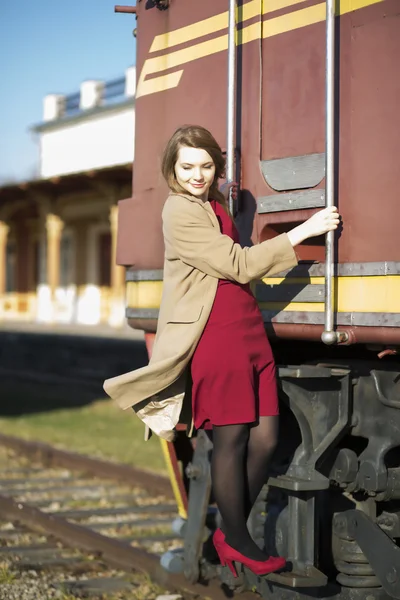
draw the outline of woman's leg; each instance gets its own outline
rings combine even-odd
[[[211,469],[214,495],[223,521],[223,528],[228,544],[249,558],[256,560],[263,561],[268,558],[258,547],[252,539],[247,529],[246,498],[247,481],[246,466],[247,449],[249,440],[249,424],[213,426],[213,447]],[[254,463],[251,468],[252,490],[257,485],[261,478]]]
[[[268,469],[270,461],[276,447],[278,439],[279,421],[279,415],[260,417],[256,424],[250,426],[249,440],[247,450],[247,457],[246,472],[247,478],[246,501],[245,514],[247,519],[254,504],[261,490],[267,479]]]

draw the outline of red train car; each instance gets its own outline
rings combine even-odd
[[[236,3],[220,0],[142,0],[137,3],[137,71],[135,162],[132,198],[120,202],[117,262],[127,267],[127,317],[132,326],[146,331],[149,344],[156,327],[162,287],[163,249],[160,213],[168,191],[159,171],[164,144],[179,125],[193,123],[209,128],[227,153],[230,175],[241,182],[235,213],[243,244],[259,243],[289,229],[326,204],[336,204],[344,220],[340,234],[309,240],[299,247],[300,264],[295,269],[253,284],[274,349],[279,369],[282,406],[282,435],[272,475],[251,520],[255,538],[291,559],[293,571],[259,580],[244,572],[241,586],[257,590],[266,598],[291,599],[326,598],[377,600],[400,597],[400,449],[400,364],[397,352],[400,347],[400,204],[398,194],[400,179],[400,13],[398,0],[339,0],[334,5],[316,0],[249,0]],[[210,525],[208,459],[209,442],[200,434],[190,468],[191,488],[186,514],[184,486],[176,468],[174,482],[186,522],[184,570],[190,579],[219,576],[229,583],[229,575],[212,565],[208,545],[202,543],[205,523]],[[191,446],[180,434],[174,451],[185,461]]]

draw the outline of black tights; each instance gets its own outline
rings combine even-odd
[[[214,495],[223,521],[223,528],[227,543],[246,556],[255,560],[266,560],[267,556],[261,551],[252,539],[247,528],[247,520],[251,510],[267,478],[267,470],[269,461],[276,446],[278,433],[278,415],[260,418],[256,424],[239,424],[213,427],[213,448],[211,469]]]

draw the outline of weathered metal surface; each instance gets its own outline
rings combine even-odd
[[[296,190],[307,188],[314,187],[320,183],[324,177],[325,173],[325,153],[315,153],[307,155],[260,161],[261,169],[267,184],[273,189],[277,191]]]
[[[184,549],[184,573],[188,580],[194,582],[199,578],[200,562],[204,540],[204,534],[211,490],[211,473],[209,457],[213,446],[205,430],[198,432],[197,440],[192,463],[189,464],[186,471],[190,481],[188,504],[188,517],[185,530]]]
[[[336,321],[338,325],[342,325],[372,327],[387,327],[400,328],[400,313],[355,313],[350,313],[342,312],[336,314]],[[321,312],[315,312],[311,310],[306,312],[267,310],[262,310],[263,320],[268,323],[271,322],[292,324],[303,323],[315,325],[319,325],[324,323],[324,314]]]
[[[340,263],[335,265],[336,275],[349,277],[354,276],[369,276],[400,275],[400,262],[396,261],[378,261],[376,262]],[[325,267],[324,263],[316,262],[301,262],[295,267],[273,275],[268,275],[268,278],[297,277],[313,277],[324,276],[325,272]],[[163,281],[163,269],[148,271],[136,271],[127,269],[126,274],[126,281]]]
[[[394,261],[383,261],[379,262],[342,263],[335,265],[336,274],[339,276],[371,276],[394,275],[400,274],[400,262]],[[315,277],[324,276],[325,271],[325,267],[324,263],[301,263],[294,268],[269,277],[279,278],[286,277]]]
[[[163,269],[147,270],[139,270],[127,269],[126,274],[126,281],[157,281],[163,279]]]
[[[255,298],[260,302],[315,302],[322,302],[324,297],[324,286],[320,284],[280,284],[274,285],[265,283],[263,284],[257,284],[256,287]]]
[[[354,344],[358,343],[365,344],[371,344],[396,345],[400,344],[400,328],[374,327],[359,327],[339,326],[338,329],[348,332],[350,336],[348,344]],[[270,338],[301,340],[319,341],[323,330],[323,326],[304,323],[290,324],[271,322],[268,330],[268,334]]]
[[[158,319],[159,311],[158,309],[137,309],[128,307],[125,312],[127,319],[143,319],[147,320],[154,319]]]
[[[336,531],[342,535],[346,534],[357,542],[368,560],[379,582],[387,593],[390,598],[400,599],[400,580],[398,576],[400,572],[400,549],[392,539],[366,514],[360,510],[348,510],[336,516],[334,523]]]
[[[26,454],[32,458],[37,456],[46,466],[55,465],[78,470],[90,473],[96,476],[121,482],[127,485],[142,487],[152,493],[162,494],[168,496],[172,496],[172,492],[169,480],[165,477],[156,475],[135,469],[129,466],[102,460],[54,448],[49,445],[39,442],[33,442],[27,441],[11,436],[0,434],[0,444],[13,449],[20,453]]]
[[[396,108],[399,91],[393,80],[400,49],[395,3],[390,0],[340,16],[340,39],[337,50],[337,63],[340,68],[336,78],[341,93],[337,97],[337,108],[340,119],[336,129],[336,138],[339,142],[338,153],[337,185],[339,208],[343,216],[344,227],[338,246],[339,262],[369,260],[396,260],[396,228],[392,221],[393,217],[399,219],[400,206],[391,199],[396,189],[396,168],[393,158],[399,155],[399,138],[393,133],[399,129],[400,117]],[[263,132],[263,144],[262,159],[278,158],[311,152],[322,152],[324,144],[324,52],[315,54],[315,48],[324,48],[324,23],[319,23],[307,29],[307,34],[300,28],[282,35],[270,37],[264,41]],[[368,68],[373,55],[374,59],[373,72]],[[372,91],[370,86],[371,76],[376,83]],[[346,142],[350,130],[352,143]],[[382,110],[382,98],[388,99]],[[250,129],[246,126],[246,138],[250,135]],[[267,84],[271,81],[280,83],[276,86]],[[372,149],[370,139],[376,140]],[[263,225],[268,225],[266,216]]]
[[[257,209],[259,214],[267,214],[277,212],[324,207],[325,203],[325,193],[323,189],[315,189],[298,192],[292,192],[282,193],[275,195],[264,196],[257,199]]]
[[[345,326],[352,328],[357,327],[357,334],[350,343],[355,343],[356,338],[371,343],[387,342],[391,339],[393,343],[400,343],[400,313],[360,313],[355,312],[351,313],[342,312],[336,314],[336,321],[338,325]],[[305,339],[319,340],[317,333],[319,329],[314,332],[310,328],[304,329],[299,328],[305,325],[312,327],[324,324],[324,314],[310,310],[302,311],[265,310],[261,309],[265,324],[271,324],[276,333],[280,332],[278,337],[289,338],[292,330],[294,339],[299,339],[298,335],[302,333]],[[305,292],[305,297],[301,291],[292,301],[312,303],[320,299],[320,290],[316,294]],[[135,319],[136,324],[142,318],[147,318],[147,310],[127,308],[127,316],[131,319]],[[274,290],[270,297],[267,289],[262,293],[265,301],[284,302],[283,293]],[[292,297],[293,293],[289,288],[293,286],[287,286],[288,290],[284,292],[287,298]],[[153,309],[154,320],[158,317],[158,309]],[[284,325],[285,329],[277,327],[277,325]],[[365,332],[360,331],[362,327],[366,328]]]

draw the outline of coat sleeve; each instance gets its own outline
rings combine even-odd
[[[286,233],[251,247],[242,247],[236,243],[228,236],[221,234],[212,224],[207,212],[202,206],[183,197],[170,196],[165,204],[163,212],[163,231],[166,247],[170,244],[177,255],[183,262],[213,277],[244,283],[283,271],[296,265],[297,257]]]

